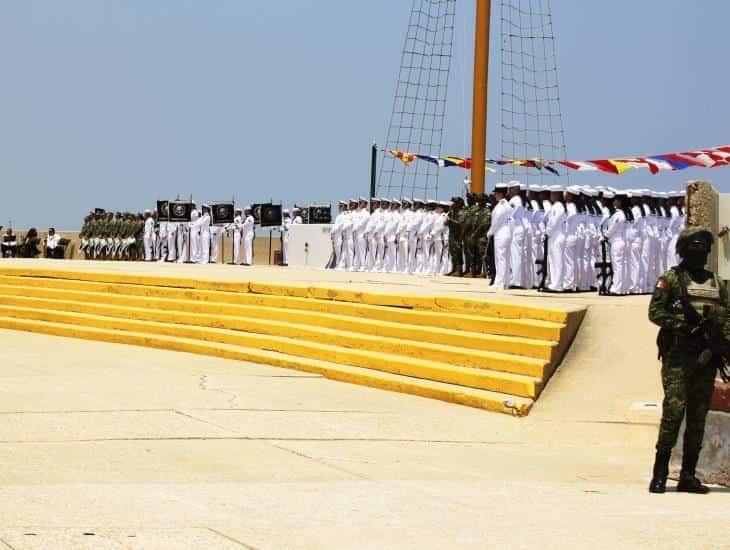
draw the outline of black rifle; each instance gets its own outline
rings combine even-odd
[[[610,293],[610,288],[609,279],[612,283],[613,273],[612,264],[609,259],[608,248],[608,242],[605,240],[601,240],[601,261],[594,264],[594,267],[600,270],[599,275],[600,284],[599,289],[599,295],[606,295]]]
[[[540,276],[540,281],[538,287],[538,291],[544,291],[546,287],[546,283],[548,274],[548,236],[544,234],[543,239],[543,254],[542,259],[536,259],[535,263],[540,266],[536,274]]]
[[[690,304],[686,289],[682,284],[678,301],[685,319],[690,328],[690,337],[696,342],[700,352],[697,359],[697,364],[701,367],[709,366],[713,361],[723,382],[728,382],[730,378],[730,342],[725,338],[720,326],[711,316],[711,306],[704,306],[702,315]]]

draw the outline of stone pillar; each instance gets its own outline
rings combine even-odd
[[[686,226],[701,226],[706,228],[711,231],[713,235],[717,236],[719,231],[719,195],[710,182],[698,180],[691,180],[687,182],[686,191]],[[709,260],[709,269],[716,272],[718,267],[718,251],[719,247],[715,246]]]

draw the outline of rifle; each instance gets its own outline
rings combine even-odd
[[[600,284],[599,291],[599,295],[606,295],[610,293],[609,277],[612,281],[613,273],[612,264],[609,260],[608,247],[608,242],[605,240],[601,240],[601,261],[594,264],[594,267],[600,270],[599,275]]]
[[[700,350],[697,360],[698,366],[703,367],[710,365],[713,361],[723,382],[730,382],[730,342],[724,337],[721,328],[711,315],[712,306],[704,305],[702,315],[692,307],[689,301],[686,289],[682,284],[678,301],[686,322],[690,328],[690,337],[696,341]]]
[[[541,267],[537,272],[540,277],[540,282],[538,286],[538,291],[544,291],[546,287],[546,283],[548,274],[548,236],[544,234],[543,239],[543,255],[541,259],[536,259],[535,263]]]

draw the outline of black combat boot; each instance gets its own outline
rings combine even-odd
[[[699,452],[691,452],[683,454],[682,467],[679,480],[677,487],[677,492],[685,492],[699,494],[706,494],[710,492],[709,488],[701,483],[695,476],[696,467],[699,456]]]
[[[671,455],[671,451],[661,451],[657,450],[653,470],[653,476],[649,486],[649,492],[654,493],[666,493],[666,484],[669,471],[669,463]]]

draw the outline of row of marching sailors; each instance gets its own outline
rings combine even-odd
[[[676,244],[679,234],[685,225],[684,192],[658,192],[647,190],[609,190],[604,193],[612,200],[612,211],[604,226],[605,238],[610,247],[612,279],[609,293],[617,295],[652,293],[659,277],[670,268],[678,264],[679,260],[676,254]]]
[[[331,234],[333,250],[333,256],[330,266],[339,270],[379,272],[430,275],[442,275],[448,273],[451,267],[448,245],[447,212],[452,203],[431,200],[372,198],[369,204],[367,199],[361,197],[347,201],[339,201],[339,212],[334,222]]]
[[[496,184],[489,234],[493,242],[494,278],[492,288],[537,288],[551,292],[573,292],[592,291],[608,284],[612,294],[624,294],[650,292],[658,276],[675,263],[673,243],[683,224],[682,194],[645,191],[616,195],[616,191],[601,187],[524,185],[517,181]],[[597,266],[613,266],[613,279],[607,282],[610,270],[603,268],[597,270]]]
[[[190,222],[162,222],[156,224],[155,217],[150,210],[145,211],[145,220],[143,237],[145,261],[162,261],[182,263],[218,263],[222,255],[221,245],[224,233],[233,238],[233,264],[253,265],[254,219],[250,205],[242,209],[236,209],[233,222],[225,225],[212,225],[209,205],[204,204],[200,210],[192,209]]]

